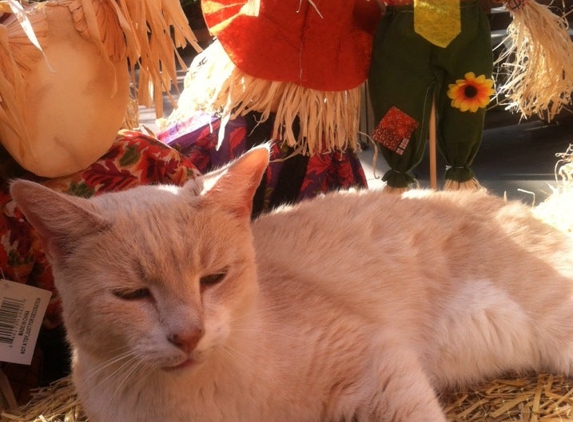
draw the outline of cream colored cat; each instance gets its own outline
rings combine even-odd
[[[251,199],[268,162],[268,150],[258,147],[218,174],[205,177],[203,192],[198,181],[182,187],[142,187],[85,200],[59,194],[31,182],[17,181],[11,187],[14,198],[43,238],[63,301],[64,319],[74,351],[73,378],[91,422],[367,422],[445,422],[445,418],[435,393],[443,388],[476,382],[506,371],[548,371],[573,375],[573,248],[570,239],[531,216],[529,208],[480,193],[411,193],[402,197],[371,191],[332,194],[278,210],[250,224]]]

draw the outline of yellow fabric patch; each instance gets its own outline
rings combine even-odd
[[[433,44],[443,48],[447,47],[454,38],[461,32],[460,11],[460,7],[459,0],[414,0],[414,31]]]

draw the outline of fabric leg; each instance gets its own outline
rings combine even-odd
[[[434,85],[434,77],[430,59],[432,48],[430,43],[414,33],[412,8],[389,8],[389,13],[382,19],[375,36],[368,84],[375,121],[380,122],[393,107],[415,122],[417,126],[413,131],[405,148],[397,153],[382,145],[381,152],[391,169],[382,178],[391,188],[405,188],[415,180],[410,171],[423,159],[427,137],[431,96]]]
[[[455,84],[457,80],[463,79],[467,72],[473,72],[476,77],[483,75],[490,80],[492,76],[493,60],[491,46],[490,30],[487,16],[477,3],[461,3],[462,33],[445,49],[435,48],[435,67],[437,76],[441,82],[437,100],[437,111],[438,115],[437,136],[438,146],[447,163],[446,179],[462,183],[473,179],[474,175],[470,167],[481,145],[486,108],[480,108],[476,111],[462,111],[452,105],[452,101],[447,94],[450,84]]]

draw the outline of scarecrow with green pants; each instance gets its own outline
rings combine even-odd
[[[478,188],[479,184],[470,168],[481,142],[486,107],[493,92],[492,68],[493,64],[490,31],[487,15],[477,0],[450,0],[418,1],[397,0],[389,2],[375,36],[369,79],[370,97],[377,125],[373,138],[382,145],[382,154],[391,168],[383,177],[387,190],[403,191],[416,181],[411,172],[423,159],[428,133],[432,102],[435,101],[437,119],[436,128],[438,146],[447,163],[445,189]]]

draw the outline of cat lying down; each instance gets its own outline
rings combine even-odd
[[[11,194],[40,235],[50,258],[63,305],[63,316],[74,351],[73,380],[91,422],[161,421],[224,422],[442,422],[446,420],[435,393],[444,388],[473,383],[511,371],[545,371],[573,375],[573,326],[563,322],[573,320],[573,247],[570,239],[532,216],[528,207],[481,193],[447,193],[415,192],[399,196],[374,191],[340,192],[286,207],[250,221],[252,197],[268,163],[268,150],[262,146],[248,153],[226,168],[182,187],[140,187],[87,200],[60,194],[31,182],[15,181]]]

